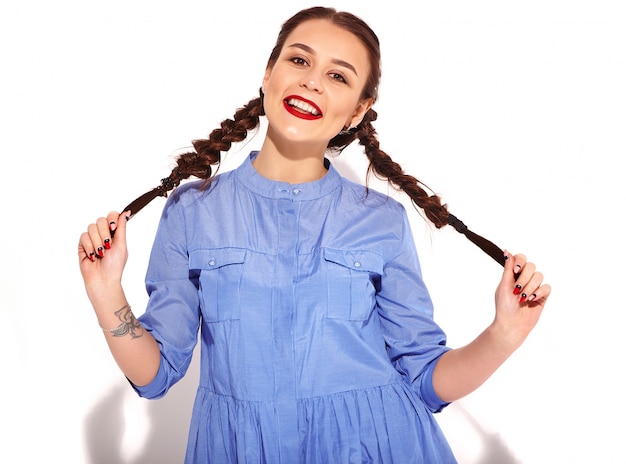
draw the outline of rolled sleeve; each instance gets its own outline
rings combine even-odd
[[[180,188],[181,192],[177,191],[168,199],[159,224],[153,246],[146,276],[146,288],[149,295],[148,305],[144,314],[139,317],[140,322],[152,335],[158,343],[161,355],[159,370],[152,382],[145,386],[133,386],[139,395],[148,398],[159,398],[166,394],[170,387],[184,376],[189,366],[198,337],[200,321],[200,313],[198,291],[198,279],[189,269],[189,257],[185,229],[185,222],[179,202],[181,193],[186,189]]]
[[[440,412],[448,403],[442,402],[434,390],[432,379],[432,373],[439,357],[450,349],[446,344],[446,335],[433,319],[433,305],[428,291],[424,283],[417,253],[406,214],[403,209],[403,230],[398,252],[385,266],[377,299],[382,329],[390,359],[396,369],[419,396],[427,407],[434,412]]]

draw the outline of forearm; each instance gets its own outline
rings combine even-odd
[[[135,385],[142,386],[153,380],[159,368],[160,360],[160,353],[158,345],[152,335],[143,328],[133,314],[120,285],[115,285],[106,289],[101,288],[96,291],[92,291],[88,293],[109,348],[116,362],[126,377]]]
[[[521,344],[523,340],[518,336],[512,336],[493,323],[474,340],[466,346],[448,351],[442,355],[435,367],[433,374],[433,385],[436,392],[443,401],[450,402],[455,401],[469,394],[482,385],[504,362]]]
[[[551,292],[551,286],[542,283],[543,275],[536,271],[535,265],[527,262],[524,255],[511,256],[507,251],[502,279],[496,290],[496,316],[493,323],[473,341],[464,347],[446,352],[438,361],[433,372],[433,387],[441,400],[448,402],[457,400],[467,395],[483,384],[523,342],[536,324]]]

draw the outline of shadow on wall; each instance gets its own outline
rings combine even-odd
[[[165,398],[153,401],[133,398],[138,401],[148,401],[148,420],[150,424],[150,431],[142,450],[131,460],[125,460],[122,451],[125,422],[124,417],[124,391],[132,387],[122,384],[114,386],[107,396],[103,398],[89,414],[85,422],[86,446],[91,464],[145,464],[176,463],[183,462],[185,452],[192,405],[195,397],[199,373],[198,362],[192,362],[186,377],[169,391]],[[487,432],[470,413],[457,403],[455,407],[471,426],[480,440],[481,454],[471,464],[520,464],[508,448],[500,435]]]
[[[194,357],[185,377],[168,391],[166,396],[158,400],[148,400],[135,396],[132,400],[147,402],[147,420],[149,424],[149,433],[141,450],[133,459],[124,459],[123,445],[125,429],[124,398],[128,391],[132,391],[131,386],[125,383],[117,384],[101,400],[86,417],[84,427],[86,451],[91,464],[139,464],[182,463],[184,459],[192,407],[199,380],[199,369],[198,354],[194,353]]]
[[[472,427],[481,441],[482,454],[475,460],[475,464],[521,464],[511,452],[502,438],[499,434],[491,433],[487,432],[471,414],[458,403],[457,403],[454,408],[461,413]]]

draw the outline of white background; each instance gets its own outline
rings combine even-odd
[[[483,387],[437,416],[461,463],[624,463],[624,353],[624,207],[623,160],[626,153],[626,15],[621,1],[450,1],[442,2],[391,2],[336,1],[333,5],[363,17],[380,36],[384,57],[377,126],[383,150],[442,196],[452,211],[476,231],[514,252],[523,252],[538,265],[555,290],[543,317],[524,345]],[[83,289],[75,255],[79,235],[96,217],[121,208],[169,174],[176,152],[202,137],[257,93],[267,59],[282,21],[310,3],[305,1],[243,2],[177,1],[38,1],[4,1],[0,7],[0,135],[2,196],[0,200],[0,351],[2,358],[0,461],[5,463],[144,463],[181,462],[197,374],[195,362],[187,378],[164,399],[152,402],[135,397],[112,360]],[[493,315],[493,293],[500,274],[499,266],[454,231],[428,229],[417,212],[410,212],[425,274],[436,308],[436,319],[448,333],[450,346],[464,345],[486,327]],[[159,198],[129,223],[130,257],[123,283],[136,314],[141,314],[146,301],[143,280],[149,250],[164,199]],[[356,144],[335,161],[344,176],[364,180],[365,158]],[[260,147],[262,132],[227,157],[222,170],[237,166],[249,150]]]

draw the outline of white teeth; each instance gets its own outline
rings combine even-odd
[[[308,112],[318,117],[319,113],[312,105],[311,105],[300,100],[294,99],[293,98],[288,100],[288,104],[291,106],[296,107],[306,112]]]

